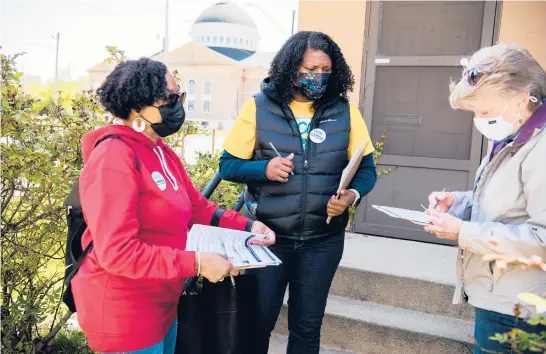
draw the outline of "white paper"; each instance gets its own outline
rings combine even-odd
[[[424,212],[420,211],[411,210],[391,207],[384,206],[372,205],[373,208],[386,214],[394,218],[404,219],[406,220],[423,224],[431,224],[429,220],[430,215]]]
[[[237,268],[241,269],[252,268],[256,268],[277,265],[282,263],[267,247],[254,245],[249,244],[250,239],[259,239],[266,236],[246,232],[215,227],[203,225],[194,225],[188,235],[186,250],[190,251],[218,253],[223,256],[231,259],[231,263]]]
[[[342,190],[348,188],[348,187],[355,175],[362,160],[364,151],[370,140],[363,139],[360,144],[359,147],[352,157],[348,164],[342,172],[341,180],[340,181],[337,192],[338,194]],[[326,223],[329,224],[333,217],[328,217]]]

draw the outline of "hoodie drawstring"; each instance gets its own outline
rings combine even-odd
[[[167,179],[168,179],[172,186],[175,191],[178,191],[179,187],[177,182],[175,178],[169,169],[163,153],[163,152],[160,147],[155,147],[153,150],[159,160],[164,173]]]

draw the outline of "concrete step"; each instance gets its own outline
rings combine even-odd
[[[346,351],[369,354],[421,354],[425,353],[448,354],[472,353],[471,337],[473,330],[472,322],[400,308],[367,302],[331,295],[328,301],[321,336],[321,344],[326,346],[333,347]],[[285,303],[275,330],[276,335],[287,335],[287,308]]]
[[[334,279],[331,290],[332,294],[349,298],[428,313],[471,321],[475,318],[473,308],[469,305],[451,305],[456,282],[455,267],[457,249],[452,247],[353,234],[347,234],[343,259]]]
[[[285,336],[277,336],[273,335],[270,341],[270,345],[268,354],[285,354],[288,341],[288,338]],[[354,354],[349,352],[321,347],[320,352],[322,354]]]

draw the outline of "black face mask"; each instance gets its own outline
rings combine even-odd
[[[181,128],[185,120],[185,111],[182,103],[179,99],[171,104],[165,105],[158,107],[158,109],[162,118],[162,123],[151,123],[150,126],[160,137],[164,138],[174,134],[178,132]]]

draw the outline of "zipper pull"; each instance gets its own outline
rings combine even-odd
[[[306,159],[304,162],[304,168],[307,169],[308,167],[308,162]]]

